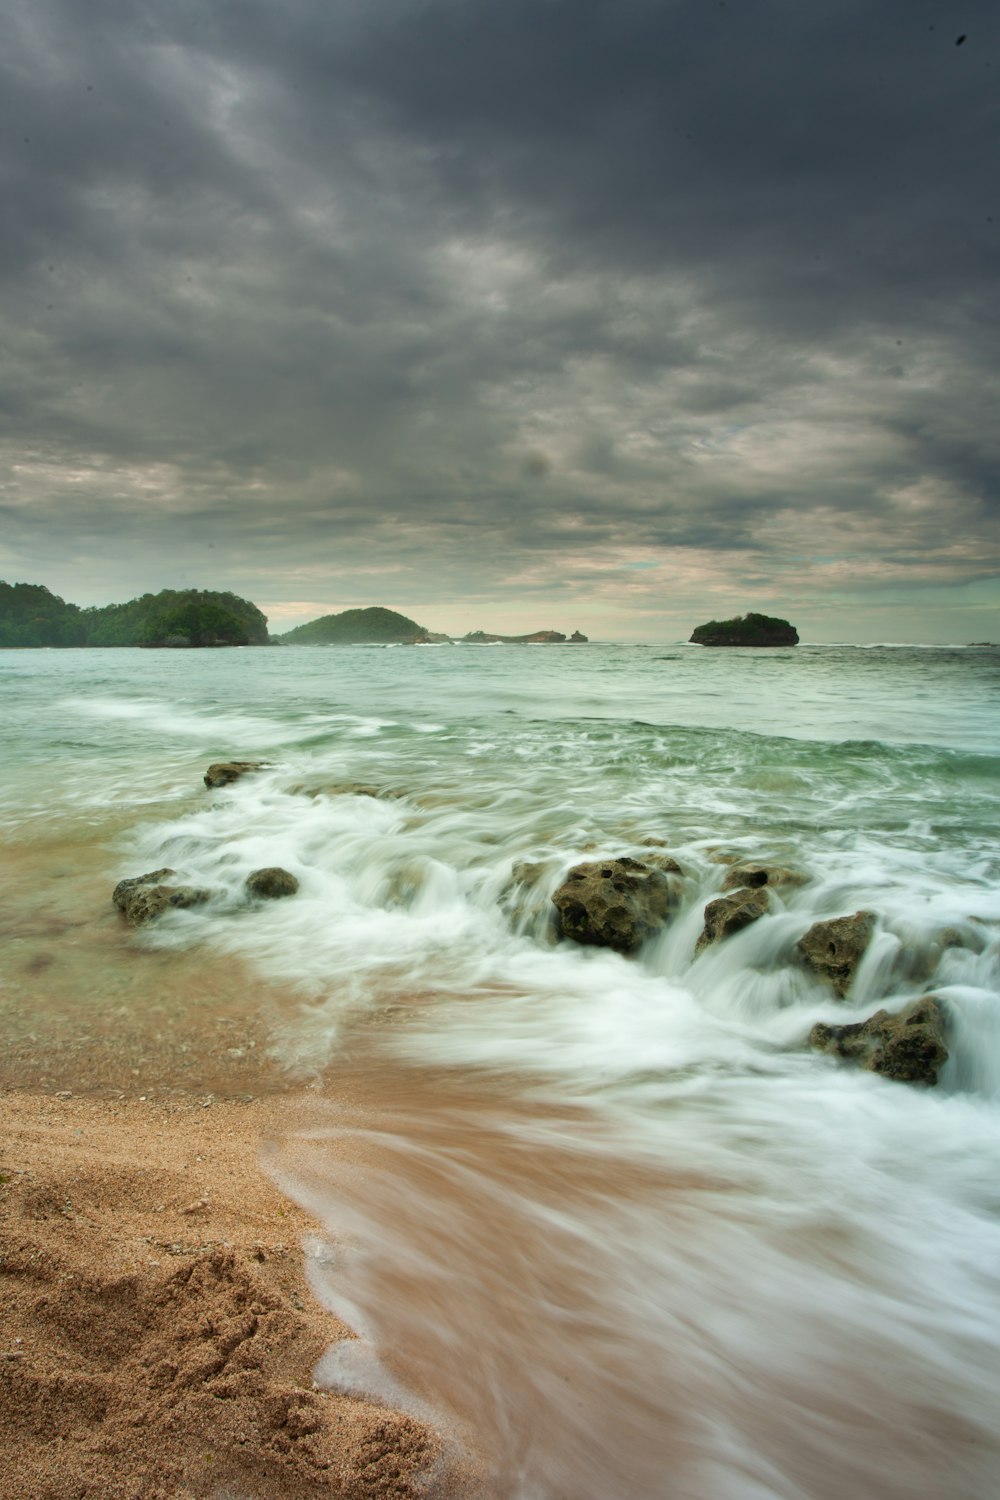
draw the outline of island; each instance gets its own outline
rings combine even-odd
[[[51,593],[44,585],[0,582],[0,647],[154,647],[180,648],[254,646],[268,645],[267,618],[254,604],[232,593],[191,589],[149,593],[125,603],[84,609]]]
[[[478,630],[467,634],[463,639],[464,643],[479,644],[552,644],[569,643],[585,643],[589,639],[577,630],[569,638],[563,633],[553,630],[540,630],[527,634],[514,636],[497,634]]]
[[[713,647],[784,647],[797,645],[799,640],[797,630],[786,620],[749,611],[747,615],[723,621],[711,621],[695,628],[690,638],[691,643]]]
[[[385,607],[374,606],[365,608],[354,608],[321,617],[294,628],[279,637],[282,644],[296,645],[423,644],[432,640],[431,633],[406,616]]]

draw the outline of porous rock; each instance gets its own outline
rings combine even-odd
[[[764,915],[768,910],[770,903],[767,891],[762,887],[751,888],[743,887],[726,896],[721,896],[709,902],[704,911],[705,925],[694,950],[698,955],[707,947],[741,930]]]
[[[811,1030],[809,1040],[811,1047],[854,1061],[862,1067],[894,1080],[932,1085],[937,1082],[938,1071],[948,1059],[946,1040],[946,1017],[942,1005],[932,996],[925,996],[895,1014],[881,1009],[864,1022],[839,1026],[818,1023]]]
[[[144,925],[170,908],[187,908],[203,903],[212,894],[206,889],[183,885],[164,884],[164,879],[174,874],[171,868],[163,868],[141,876],[124,879],[114,889],[112,900],[132,926]]]
[[[265,762],[258,761],[238,761],[234,761],[214,763],[210,765],[203,778],[206,786],[211,789],[221,787],[236,781],[245,775],[264,768]]]
[[[874,913],[862,910],[850,915],[814,923],[797,943],[796,948],[801,960],[807,968],[829,981],[837,995],[842,998],[846,996],[858,966],[874,932],[876,918]]]
[[[119,910],[125,911],[136,890],[141,887],[159,884],[175,873],[173,869],[168,867],[163,867],[157,870],[135,877],[126,878],[118,882],[113,892],[112,899]]]
[[[663,927],[679,900],[676,882],[654,862],[657,857],[640,860],[627,856],[583,863],[572,868],[552,898],[557,910],[559,934],[582,944],[609,947],[620,952],[632,952]]]
[[[251,896],[266,899],[276,899],[293,895],[299,890],[299,883],[296,877],[290,872],[281,867],[267,867],[252,871],[245,881],[245,888]]]
[[[727,871],[722,887],[723,891],[733,890],[743,887],[755,887],[790,885],[801,885],[808,882],[809,877],[801,872],[791,868],[775,864],[752,862],[736,863]]]

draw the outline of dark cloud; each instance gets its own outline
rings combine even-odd
[[[164,4],[19,0],[0,61],[3,330],[0,399],[4,515],[0,575],[40,578],[84,601],[186,580],[224,584],[273,601],[428,603],[489,597],[622,600],[617,630],[649,633],[649,610],[728,590],[732,608],[843,589],[853,561],[856,588],[956,589],[997,569],[996,286],[1000,215],[995,182],[1000,16],[982,0],[963,10],[964,46],[925,0],[722,5],[658,0],[289,0],[204,0]]]

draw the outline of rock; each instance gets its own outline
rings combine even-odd
[[[569,639],[571,643],[587,643],[590,639],[578,630],[574,630]]]
[[[876,919],[875,914],[868,911],[858,911],[852,915],[814,923],[795,946],[804,965],[817,974],[829,980],[836,994],[842,998],[847,994],[859,963],[873,935]]]
[[[710,846],[705,851],[707,859],[712,863],[720,865],[734,865],[739,863],[743,857],[741,854],[716,846]]]
[[[245,888],[250,895],[265,899],[276,899],[293,895],[299,890],[299,882],[295,876],[281,867],[265,867],[252,872],[245,881]]]
[[[758,888],[742,888],[727,896],[723,896],[709,902],[704,910],[705,925],[696,945],[696,957],[707,947],[741,930],[764,915],[769,908],[770,902],[766,889]]]
[[[937,1082],[938,1070],[948,1060],[945,1011],[933,996],[925,996],[896,1014],[882,1009],[862,1023],[833,1026],[818,1022],[810,1031],[809,1044],[814,1048],[857,1062],[860,1066],[894,1080],[932,1085]]]
[[[711,647],[780,647],[797,645],[799,640],[797,630],[786,620],[751,612],[746,615],[723,621],[712,621],[695,628],[689,642]]]
[[[134,926],[142,925],[152,920],[169,908],[187,908],[203,903],[212,893],[202,888],[164,884],[163,878],[175,874],[172,869],[164,868],[145,875],[126,879],[118,883],[113,893],[114,904],[122,911],[127,921]]]
[[[664,870],[656,867],[653,858],[641,860],[623,856],[615,859],[583,863],[572,868],[552,898],[557,909],[560,934],[582,944],[610,947],[620,952],[632,952],[663,927],[680,899],[676,884]]]
[[[121,911],[125,911],[137,888],[145,886],[150,886],[158,884],[175,873],[173,869],[168,867],[164,867],[137,877],[126,878],[118,882],[113,892],[112,898],[113,902]]]
[[[259,761],[231,761],[211,764],[204,776],[204,782],[207,788],[216,788],[227,785],[239,779],[243,776],[263,768],[266,763]]]
[[[810,877],[791,868],[775,865],[748,862],[737,864],[731,867],[724,878],[722,888],[725,891],[746,887],[756,888],[765,886],[800,885],[807,883]]]
[[[642,855],[642,862],[666,874],[671,874],[683,877],[685,872],[682,867],[673,856],[665,854],[650,853]]]

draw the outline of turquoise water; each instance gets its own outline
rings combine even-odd
[[[271,1169],[328,1224],[337,1245],[308,1248],[315,1286],[360,1335],[329,1353],[322,1380],[377,1394],[476,1434],[500,1497],[547,1500],[994,1496],[1000,1476],[995,1394],[1000,1384],[1000,656],[992,650],[817,647],[774,652],[594,646],[287,649],[229,652],[0,652],[1,823],[11,841],[63,826],[110,843],[107,882],[165,864],[217,893],[205,907],[172,913],[136,941],[160,952],[235,953],[303,998],[272,1046],[297,1076],[324,1080],[313,1130]],[[669,927],[632,958],[554,940],[550,894],[579,859],[641,853],[646,839],[663,840],[684,871],[682,907]],[[951,1019],[950,1058],[934,1091],[898,1085],[807,1050],[813,1022],[856,1020],[927,993],[943,998]],[[695,958],[702,913],[734,856],[791,864],[809,878],[773,894],[767,917]],[[878,928],[846,1003],[794,963],[794,944],[814,920],[874,910]],[[297,898],[251,913],[241,897],[247,872],[280,863],[300,878]],[[212,794],[199,785],[208,761],[264,757],[265,771]],[[344,1139],[357,1142],[370,1170],[350,1173],[337,1164]],[[515,878],[520,861],[537,867],[532,885]]]

